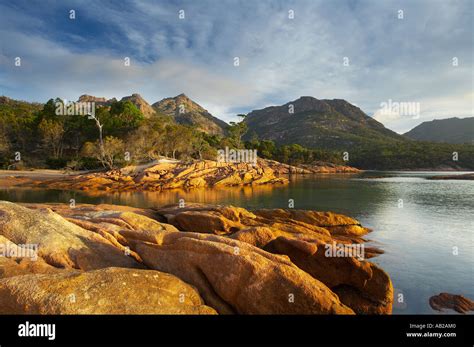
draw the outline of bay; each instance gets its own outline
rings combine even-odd
[[[133,192],[92,195],[78,192],[23,188],[0,189],[0,199],[16,202],[49,202],[70,203],[71,198],[77,203],[100,203],[119,204],[140,207],[154,207],[177,202],[183,198],[185,203],[192,202],[240,206],[248,209],[267,208],[288,208],[291,198],[296,209],[309,209],[342,213],[358,219],[363,225],[374,230],[367,236],[368,244],[380,247],[385,253],[371,260],[387,271],[392,279],[395,290],[393,314],[448,314],[454,311],[439,312],[432,310],[428,303],[430,296],[445,292],[463,295],[474,300],[474,182],[465,180],[427,180],[425,177],[447,173],[421,172],[366,172],[357,175],[327,175],[293,176],[289,184],[282,186],[270,186],[238,187],[214,189],[196,189],[188,191]]]

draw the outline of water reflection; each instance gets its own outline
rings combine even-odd
[[[304,209],[329,210],[349,215],[358,219],[366,226],[374,230],[367,238],[385,249],[385,254],[373,259],[389,273],[398,293],[403,294],[404,302],[394,306],[394,313],[437,313],[428,306],[428,297],[443,292],[461,294],[474,299],[473,283],[474,231],[474,182],[455,180],[427,180],[422,177],[433,173],[370,173],[358,175],[331,175],[293,176],[288,185],[270,185],[154,192],[134,192],[91,194],[52,190],[24,189],[0,189],[0,199],[23,202],[58,202],[67,203],[73,198],[78,203],[104,203],[146,207],[158,206],[178,202],[181,198],[188,202],[195,202],[215,204],[230,204],[250,209],[263,208],[287,208],[289,199],[294,199],[295,208]],[[453,254],[454,246],[459,250],[458,255]]]

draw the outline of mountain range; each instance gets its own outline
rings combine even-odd
[[[161,114],[166,115],[171,117],[179,124],[194,126],[199,130],[214,135],[224,135],[228,124],[221,120],[213,116],[206,110],[198,104],[193,101],[184,94],[180,94],[174,97],[165,98],[151,105],[138,94],[135,93],[130,96],[123,97],[120,101],[130,101],[142,112],[145,118],[149,118]],[[79,97],[78,101],[83,102],[94,102],[98,105],[103,106],[108,106],[117,99],[113,98],[108,100],[104,98],[87,95],[83,95]]]
[[[342,99],[322,100],[307,96],[303,96],[295,100],[279,106],[272,106],[252,111],[246,115],[245,121],[248,126],[248,132],[244,138],[248,140],[256,136],[260,139],[272,140],[279,145],[296,143],[310,148],[345,149],[360,145],[376,145],[382,143],[394,143],[415,140],[455,143],[472,143],[474,131],[474,117],[461,119],[453,118],[424,122],[402,136],[384,127],[384,125],[366,114],[359,108]],[[130,101],[142,112],[145,118],[149,118],[159,115],[166,115],[173,118],[179,124],[191,125],[204,132],[216,135],[225,135],[228,124],[212,115],[201,106],[183,94],[163,99],[151,105],[138,94],[123,97],[120,101]],[[15,105],[20,109],[31,105],[30,109],[35,110],[40,108],[41,104],[14,100],[7,97],[0,96],[0,105]],[[118,100],[115,98],[109,99],[84,94],[77,100],[83,102],[94,102],[100,106],[108,106]]]
[[[279,145],[296,143],[308,147],[332,149],[345,149],[354,145],[373,143],[380,141],[406,141],[404,137],[390,130],[355,106],[344,100],[339,99],[329,100],[319,100],[313,97],[305,96],[280,106],[273,106],[248,113],[245,119],[249,130],[244,139],[250,139],[256,135],[261,139],[272,140]],[[133,94],[120,99],[131,101],[148,118],[158,114],[162,114],[172,117],[177,123],[194,126],[198,129],[207,133],[217,135],[224,135],[228,124],[212,115],[198,104],[183,94],[163,99],[150,105],[138,94]],[[108,105],[117,99],[108,100],[87,95],[82,95],[78,101],[94,101],[99,105]]]

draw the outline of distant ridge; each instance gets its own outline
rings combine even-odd
[[[423,122],[403,135],[409,138],[421,141],[444,142],[446,143],[459,144],[465,143],[474,144],[474,117],[461,118],[453,117],[454,118],[441,119],[437,119],[430,121]]]

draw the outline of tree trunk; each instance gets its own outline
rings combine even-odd
[[[104,157],[105,155],[105,151],[104,147],[103,138],[102,127],[103,127],[97,120],[97,124],[99,129],[99,143],[101,152],[101,156]]]

